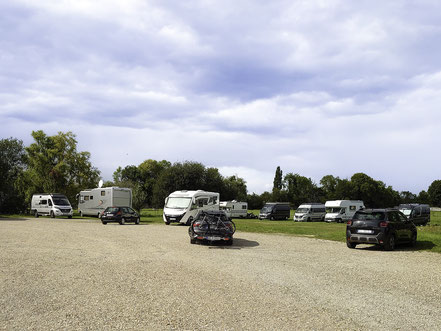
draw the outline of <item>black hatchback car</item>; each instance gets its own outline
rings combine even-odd
[[[233,245],[233,235],[236,229],[234,222],[229,218],[224,211],[218,210],[213,210],[211,211],[202,211],[198,213],[193,221],[192,221],[188,231],[190,238],[190,243],[194,244],[198,242],[222,242],[228,245]]]
[[[130,207],[107,207],[104,211],[100,216],[101,221],[104,225],[110,222],[118,222],[121,226],[127,222],[133,222],[138,225],[140,221],[140,217],[138,213]]]
[[[394,250],[397,243],[408,243],[413,246],[416,246],[417,236],[417,230],[415,225],[407,219],[405,215],[396,209],[364,209],[356,212],[352,219],[347,222],[346,235],[346,243],[349,248],[354,248],[359,244],[373,244],[382,246],[386,250]]]

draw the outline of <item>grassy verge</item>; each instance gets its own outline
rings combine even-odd
[[[283,234],[295,236],[304,236],[328,240],[345,242],[345,224],[341,224],[320,222],[292,222],[293,211],[292,210],[290,220],[284,221],[275,221],[252,219],[234,219],[238,231],[258,233],[268,233]],[[430,225],[423,227],[418,227],[418,236],[417,249],[441,253],[441,212],[432,211]],[[162,213],[162,209],[143,209],[141,212],[141,222],[151,224],[163,224]],[[0,215],[0,218],[4,218],[17,219],[29,217],[29,215]],[[74,214],[75,219],[81,218],[78,214]],[[259,211],[254,209],[252,212],[257,215]]]

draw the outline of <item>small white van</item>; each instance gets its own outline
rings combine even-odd
[[[247,202],[238,202],[234,200],[232,201],[221,201],[220,204],[220,210],[224,210],[228,218],[246,218],[248,214],[248,206]]]
[[[322,203],[302,203],[296,210],[293,219],[295,221],[301,222],[318,221],[324,221],[326,210],[325,205]]]
[[[68,198],[64,195],[57,193],[40,193],[32,195],[31,204],[31,212],[35,217],[39,217],[40,215],[49,216],[53,218],[57,216],[66,216],[71,219],[73,215],[73,210]]]
[[[191,221],[195,218],[199,211],[204,210],[219,210],[220,194],[215,192],[209,192],[201,190],[193,191],[181,190],[183,191],[176,191],[170,194],[165,200],[165,205],[163,211],[163,220],[166,225],[175,222],[190,225]]]
[[[326,201],[325,205],[326,209],[325,222],[335,222],[339,223],[348,221],[354,216],[355,212],[361,209],[365,208],[363,201],[357,200],[335,200],[331,201]]]

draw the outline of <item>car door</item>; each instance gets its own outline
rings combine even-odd
[[[411,221],[407,219],[407,217],[402,213],[397,211],[397,216],[399,220],[402,225],[402,239],[405,240],[410,240],[412,236],[412,234],[413,226]]]
[[[127,208],[130,215],[130,217],[131,221],[135,222],[137,218],[137,214],[135,210],[129,207]]]

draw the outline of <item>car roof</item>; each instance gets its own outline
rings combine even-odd
[[[396,211],[400,211],[396,208],[368,208],[366,209],[362,209],[357,211],[357,213],[364,213],[381,212]]]

